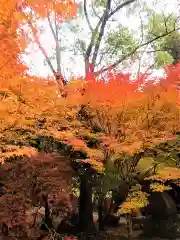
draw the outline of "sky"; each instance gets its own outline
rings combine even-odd
[[[74,52],[74,48],[73,47],[78,37],[83,39],[88,43],[90,36],[88,27],[86,21],[78,18],[72,21],[74,22],[72,23],[79,24],[81,30],[74,34],[69,30],[69,26],[71,26],[64,23],[61,26],[61,33],[62,43],[65,48],[70,48],[63,53],[62,54],[62,71],[66,78],[70,78],[72,76],[84,75],[84,65],[82,56],[78,56],[78,54]],[[44,57],[36,44],[30,44],[27,50],[28,54],[23,55],[23,59],[28,66],[30,70],[29,71],[32,75],[36,75],[40,76],[45,77],[52,74],[47,64],[45,64]],[[40,41],[43,46],[46,50],[49,56],[51,56],[53,51],[54,44],[54,40],[49,27],[47,21],[43,20],[38,22],[38,25],[43,28],[43,32],[40,36]],[[135,14],[130,17],[125,14],[127,13],[122,11],[116,15],[116,19],[120,22],[125,26],[135,31],[140,23],[140,18]],[[159,0],[155,10],[161,12],[162,10],[169,13],[173,12],[177,12],[177,0],[165,0],[163,1]],[[150,7],[154,6],[153,5],[153,0],[147,0]],[[90,20],[95,24],[98,19],[94,18]],[[56,61],[52,60],[54,66],[56,69]],[[113,22],[110,27],[113,28]],[[137,66],[134,67],[137,68]]]

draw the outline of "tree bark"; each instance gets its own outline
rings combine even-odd
[[[80,175],[80,191],[79,210],[79,219],[78,228],[80,232],[91,232],[95,230],[95,228],[93,220],[93,210],[92,193],[91,174],[90,170],[89,169],[85,171],[83,175]]]
[[[48,227],[49,229],[53,228],[52,220],[50,216],[50,211],[49,207],[48,200],[47,196],[43,195],[44,203],[45,211],[45,215],[44,219],[45,227]]]
[[[131,214],[127,214],[126,219],[127,217],[127,229],[128,239],[131,240],[132,238],[133,231],[132,226],[132,218]]]
[[[104,223],[103,210],[104,210],[103,205],[103,200],[102,198],[99,202],[98,209],[98,215],[99,227],[99,231],[103,231],[104,229]]]

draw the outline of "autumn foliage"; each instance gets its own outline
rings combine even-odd
[[[58,1],[54,1],[50,0],[44,1],[41,0],[37,1],[28,1],[23,0],[16,2],[16,9],[22,12],[24,8],[30,7],[33,11],[41,17],[47,17],[48,14],[53,11],[56,12],[60,19],[61,18],[69,18],[73,17],[76,13],[77,7],[78,7],[77,3],[73,0],[63,1],[65,0]]]
[[[128,195],[119,209],[118,214],[131,213],[148,204],[147,194],[143,192],[137,178],[134,184],[135,175],[140,169],[140,160],[159,143],[176,140],[176,134],[180,129],[180,116],[179,108],[180,94],[179,90],[180,78],[180,64],[166,67],[166,76],[161,79],[149,79],[150,76],[143,75],[133,81],[130,74],[124,74],[117,72],[111,72],[107,77],[106,81],[96,79],[91,71],[85,79],[75,79],[61,89],[53,79],[44,79],[37,77],[33,77],[23,73],[26,69],[20,59],[20,54],[28,44],[28,38],[22,27],[24,23],[29,23],[35,37],[35,41],[38,41],[38,35],[33,21],[37,18],[46,18],[51,11],[55,11],[57,19],[73,17],[76,13],[77,5],[74,1],[18,1],[9,0],[5,2],[0,0],[0,48],[1,52],[0,61],[0,123],[1,137],[0,158],[1,162],[0,173],[0,179],[3,189],[0,198],[0,222],[14,229],[20,227],[27,237],[30,233],[30,228],[27,218],[27,212],[34,206],[43,207],[50,212],[45,216],[48,223],[55,211],[57,215],[72,211],[72,205],[70,197],[70,189],[73,173],[81,179],[82,174],[80,170],[91,170],[90,174],[94,176],[93,183],[95,187],[94,194],[98,195],[98,205],[110,190],[114,190],[117,186],[117,179],[126,180],[130,185]],[[165,161],[163,168],[149,175],[143,177],[152,181],[151,191],[166,191],[165,181],[180,179],[180,171],[176,166],[167,168]],[[35,13],[35,19],[32,12],[26,13],[27,7]],[[113,179],[110,173],[110,166],[114,171]],[[174,150],[179,151],[178,147]],[[62,98],[62,90],[64,94]]]
[[[1,114],[1,142],[2,180],[6,194],[1,197],[1,221],[10,226],[24,225],[26,217],[26,211],[36,202],[42,202],[45,195],[51,209],[61,206],[71,209],[70,197],[61,193],[62,189],[68,189],[72,171],[70,165],[71,161],[63,161],[62,157],[41,155],[36,150],[29,147],[30,143],[27,139],[42,136],[53,137],[63,144],[71,147],[72,151],[83,151],[88,157],[80,162],[90,164],[95,171],[102,173],[106,171],[109,162],[121,164],[121,154],[132,156],[144,152],[159,142],[176,139],[176,133],[179,129],[179,124],[177,120],[179,116],[179,108],[177,103],[178,95],[177,87],[178,75],[172,79],[170,75],[156,83],[148,81],[145,76],[132,82],[129,75],[114,74],[109,77],[107,82],[92,80],[82,82],[75,80],[66,86],[65,90],[67,94],[66,98],[61,97],[58,87],[54,81],[30,77],[30,76],[16,78],[12,81],[1,82],[1,102],[0,106]],[[145,206],[148,202],[145,194],[140,190],[129,194],[126,202],[122,205],[119,214],[133,211],[140,207]],[[138,162],[132,162],[130,172],[121,171],[124,176],[135,173]],[[19,209],[8,201],[16,200],[20,203]],[[180,175],[178,170],[174,171],[176,178]],[[18,194],[11,196],[9,193],[14,191]],[[95,141],[94,145],[90,146],[89,141]],[[162,190],[155,185],[152,189]],[[13,160],[13,156],[19,156],[17,160]],[[7,207],[10,203],[12,208]],[[138,198],[139,202],[134,200]]]
[[[1,53],[0,60],[0,67],[1,73],[0,75],[1,83],[6,80],[21,75],[27,67],[23,66],[20,59],[20,54],[25,48],[26,44],[23,37],[21,35],[21,30],[18,29],[18,22],[15,17],[16,12],[15,9],[16,2],[11,0],[9,1],[0,1],[0,49]]]

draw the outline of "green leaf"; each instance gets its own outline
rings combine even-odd
[[[163,51],[165,52],[161,51],[159,51],[157,52],[156,53],[155,59],[156,63],[156,67],[162,67],[166,65],[167,64],[172,64],[174,60],[172,56],[167,52]]]
[[[153,168],[154,163],[154,159],[151,157],[145,157],[141,158],[137,165],[137,168],[143,170],[147,170],[151,168],[152,166]]]
[[[94,2],[94,6],[98,8],[99,7],[105,7],[107,3],[107,0],[95,0]]]
[[[132,52],[137,46],[137,45],[134,38],[132,33],[130,32],[128,28],[120,26],[118,30],[114,30],[109,33],[106,44],[107,48],[109,48],[111,53],[117,54],[128,55],[128,53]]]
[[[147,40],[150,40],[162,35],[166,35],[163,37],[161,37],[157,39],[158,40],[152,42],[151,46],[155,51],[155,63],[156,61],[155,67],[160,68],[158,67],[163,67],[167,64],[172,64],[177,57],[176,51],[179,51],[179,44],[178,42],[180,38],[180,33],[175,29],[179,29],[178,20],[177,22],[178,17],[174,14],[165,15],[163,12],[163,14],[155,13],[152,12],[148,18],[149,18],[149,22],[148,23],[144,28],[145,29],[147,34],[146,37]]]

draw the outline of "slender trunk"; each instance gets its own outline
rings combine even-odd
[[[44,222],[46,226],[50,229],[53,228],[52,220],[50,216],[50,211],[49,207],[48,200],[47,196],[43,195],[44,203],[45,211],[45,215]]]
[[[57,25],[56,16],[56,12],[55,15],[55,20],[54,18],[55,26],[55,34],[56,50],[56,56],[57,68],[57,72],[60,72],[61,73],[61,50],[60,44],[59,41],[60,43],[59,34],[58,28],[59,26]]]
[[[113,198],[109,199],[111,198],[106,198],[105,201],[105,213],[106,215],[113,214]]]
[[[90,170],[87,170],[84,174],[80,176],[80,193],[79,212],[79,220],[78,227],[80,232],[90,232],[94,231],[93,214],[93,210],[92,193],[91,174]]]
[[[112,214],[116,213],[119,208],[119,204],[120,205],[118,201],[112,197],[110,202],[110,199],[105,199],[105,210],[104,208],[105,216],[103,221],[104,223],[104,225],[110,226],[116,224],[114,225],[118,224],[120,217],[121,216],[117,217],[116,217]],[[110,223],[109,221],[110,219]]]
[[[132,218],[131,214],[127,214],[126,219],[127,217],[127,229],[128,239],[131,240],[132,238],[133,229],[132,228]]]
[[[60,57],[61,53],[60,46],[58,41],[57,39],[56,46],[56,54],[57,68],[57,72],[61,72],[61,55]]]
[[[85,58],[84,60],[85,64],[85,77],[87,78],[89,71],[89,60],[88,62]]]
[[[103,214],[105,209],[104,208],[104,204],[102,203],[104,203],[103,199],[100,199],[98,205],[98,218],[99,226],[99,230],[102,231],[104,230],[104,214]]]

